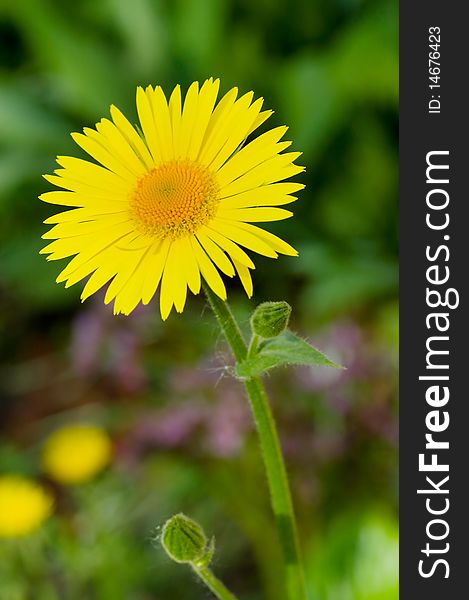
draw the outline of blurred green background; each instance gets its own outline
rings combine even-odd
[[[99,424],[112,434],[116,455],[109,469],[88,483],[70,488],[54,487],[56,514],[35,534],[18,542],[0,540],[0,599],[194,600],[208,596],[186,568],[170,563],[153,541],[156,526],[179,510],[199,520],[218,542],[214,570],[242,600],[283,600],[278,583],[278,560],[257,445],[240,385],[222,370],[227,353],[202,297],[191,297],[184,313],[159,322],[157,302],[129,317],[114,317],[99,297],[79,304],[80,284],[68,290],[54,283],[61,266],[39,256],[44,219],[54,212],[36,197],[51,188],[40,176],[55,169],[55,155],[78,153],[68,133],[95,124],[113,102],[136,122],[135,85],[161,84],[168,93],[176,85],[219,75],[223,92],[235,86],[265,97],[264,107],[276,110],[268,126],[286,125],[307,170],[301,179],[307,186],[294,206],[295,218],[268,227],[300,249],[300,258],[256,259],[254,301],[286,299],[294,306],[292,327],[348,369],[340,373],[324,368],[278,371],[267,379],[292,481],[311,597],[320,600],[394,600],[397,596],[397,196],[398,20],[395,0],[99,0],[0,0],[0,335],[2,347],[0,472],[22,473],[46,481],[40,471],[39,450],[49,431],[64,423],[83,421]],[[235,283],[229,298],[245,326],[251,305]]]

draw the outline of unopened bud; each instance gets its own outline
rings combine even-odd
[[[291,306],[285,301],[277,302],[265,302],[259,305],[255,310],[251,318],[251,326],[253,333],[264,338],[271,338],[276,337],[285,331],[288,325],[291,312]]]
[[[201,526],[197,523],[180,512],[172,517],[164,524],[161,537],[161,542],[163,547],[171,559],[179,563],[193,563],[203,560],[206,555],[208,550],[207,543],[207,539]]]

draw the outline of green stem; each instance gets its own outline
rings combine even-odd
[[[253,333],[252,336],[248,349],[247,356],[248,357],[254,356],[257,351],[261,340],[259,336],[258,335]]]
[[[198,576],[219,600],[237,600],[236,598],[224,585],[213,573],[208,567],[198,567],[194,565],[191,565],[194,571]]]
[[[274,513],[285,566],[287,591],[289,600],[307,600],[304,576],[300,556],[300,552],[295,517],[287,475],[275,423],[263,385],[259,377],[254,377],[244,380],[245,386],[249,399],[260,442],[270,493],[272,507]],[[237,362],[244,360],[248,352],[248,348],[235,319],[227,303],[223,301],[210,289],[208,285],[204,284],[204,290],[213,311],[232,350],[234,356]]]

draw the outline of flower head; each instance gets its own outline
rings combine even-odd
[[[92,478],[109,463],[112,455],[112,446],[109,437],[105,431],[93,425],[77,424],[62,427],[51,434],[43,447],[42,462],[44,470],[51,478],[58,482],[66,485],[82,483]]]
[[[34,481],[18,475],[2,475],[0,479],[0,537],[16,537],[29,534],[36,530],[49,516],[52,510],[53,502],[52,496],[40,485]]]
[[[217,102],[219,80],[208,79],[201,87],[194,81],[182,102],[180,86],[176,86],[168,101],[161,87],[138,88],[136,101],[140,125],[138,131],[115,106],[111,106],[111,119],[102,119],[96,126],[71,136],[98,164],[73,157],[57,157],[60,168],[45,179],[62,189],[40,195],[43,201],[72,208],[45,220],[54,226],[42,237],[53,240],[42,251],[51,260],[74,256],[56,280],[69,286],[89,276],[82,293],[83,301],[109,282],[104,303],[114,302],[114,312],[128,314],[140,303],[148,304],[159,287],[161,316],[165,320],[174,306],[179,313],[184,309],[188,289],[199,294],[202,277],[217,295],[226,300],[226,290],[220,272],[230,277],[238,275],[248,295],[252,295],[251,270],[254,264],[244,248],[275,259],[280,254],[297,255],[288,243],[252,223],[276,221],[290,217],[292,213],[280,207],[297,199],[291,195],[303,188],[302,184],[283,181],[305,170],[293,164],[301,153],[283,152],[292,142],[280,141],[288,127],[277,127],[257,137],[243,147],[244,142],[273,112],[262,110],[262,99],[253,100],[253,91],[238,98],[238,89],[232,89]]]

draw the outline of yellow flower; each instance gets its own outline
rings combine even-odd
[[[81,297],[83,301],[109,282],[104,303],[114,302],[114,312],[128,314],[140,303],[148,304],[160,286],[160,315],[166,320],[174,305],[179,313],[184,309],[188,288],[196,295],[201,289],[201,276],[219,297],[226,300],[226,289],[219,272],[231,277],[237,273],[248,295],[252,295],[251,270],[255,264],[241,247],[275,259],[279,254],[296,255],[296,251],[284,241],[252,223],[276,221],[290,217],[292,212],[277,207],[296,200],[292,194],[303,188],[301,184],[282,181],[305,170],[293,164],[301,152],[282,153],[292,142],[281,141],[288,127],[278,127],[259,136],[243,147],[245,141],[273,112],[262,110],[263,98],[253,101],[254,93],[250,92],[237,99],[238,89],[232,89],[217,102],[219,80],[209,79],[200,87],[197,81],[190,86],[183,104],[180,86],[176,86],[168,102],[161,87],[137,88],[136,101],[141,131],[136,129],[114,105],[110,110],[112,120],[102,119],[94,129],[84,127],[84,134],[73,132],[72,137],[99,165],[83,159],[59,156],[57,161],[61,168],[45,178],[63,190],[48,192],[39,196],[43,201],[73,208],[47,219],[46,223],[55,224],[42,238],[54,240],[41,251],[51,260],[74,256],[56,280],[69,286],[89,276]]]
[[[52,510],[53,502],[52,496],[38,483],[18,475],[2,475],[0,479],[0,537],[17,537],[31,533],[39,527],[49,516]]]
[[[65,485],[81,483],[90,479],[103,469],[111,461],[112,447],[109,437],[105,431],[93,425],[77,424],[62,427],[51,434],[44,445],[42,456],[42,463],[44,471],[54,480]]]

